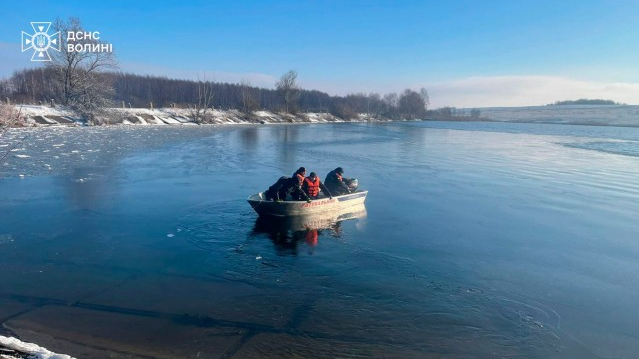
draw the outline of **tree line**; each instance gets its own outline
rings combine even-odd
[[[274,89],[256,87],[245,81],[238,83],[224,83],[203,79],[193,80],[175,79],[158,76],[139,75],[130,73],[107,71],[92,74],[90,83],[104,87],[94,98],[78,99],[78,104],[88,101],[92,102],[101,97],[112,107],[157,107],[195,108],[203,105],[203,88],[208,89],[206,107],[221,109],[237,109],[247,113],[259,110],[293,113],[300,112],[329,112],[341,118],[351,118],[363,113],[379,117],[416,119],[425,117],[428,104],[428,93],[424,88],[419,92],[408,89],[401,93],[390,93],[383,95],[376,93],[357,93],[344,96],[332,96],[324,92],[299,88],[291,77],[293,70],[284,75],[284,84],[280,79]],[[0,80],[0,97],[15,103],[51,103],[69,105],[74,105],[73,94],[75,90],[64,88],[64,75],[60,75],[60,67],[48,66],[17,71],[9,78]],[[84,106],[86,111],[91,111],[91,106]]]
[[[557,101],[551,104],[546,105],[551,106],[572,105],[626,105],[623,103],[619,103],[612,100],[596,99],[580,99],[576,100]]]
[[[194,80],[176,79],[160,76],[148,76],[119,72],[115,55],[110,52],[69,51],[74,40],[62,36],[61,52],[52,52],[52,59],[43,67],[16,71],[11,77],[0,80],[0,99],[15,103],[63,104],[90,118],[97,112],[109,107],[165,107],[188,108],[197,120],[211,109],[237,109],[249,115],[258,110],[292,113],[303,112],[327,112],[344,119],[352,119],[360,114],[397,119],[417,119],[426,117],[429,100],[427,91],[422,88],[419,92],[408,89],[401,93],[390,93],[383,95],[376,93],[359,93],[342,96],[332,96],[322,91],[303,89],[297,83],[297,73],[294,69],[287,72],[274,84],[274,89],[252,86],[249,81],[244,80],[239,83],[221,83],[205,77]],[[63,34],[84,31],[80,19],[70,18],[66,20],[57,20],[52,27]],[[91,39],[90,44],[97,46],[102,44],[101,40]]]

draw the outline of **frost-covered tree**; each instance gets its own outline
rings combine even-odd
[[[58,101],[73,108],[82,114],[91,116],[103,108],[110,106],[114,91],[109,81],[110,77],[105,75],[104,71],[117,69],[117,62],[113,52],[101,51],[69,51],[68,45],[72,45],[75,49],[80,40],[68,39],[66,35],[70,32],[81,33],[85,32],[79,19],[72,17],[65,21],[58,18],[54,24],[54,31],[59,31],[61,35],[61,48],[59,52],[55,51],[50,51],[51,61],[45,65],[55,74],[54,79],[55,83],[54,94]],[[80,48],[87,45],[99,47],[105,43],[101,40],[91,39],[82,39]]]
[[[283,100],[285,105],[285,109],[286,113],[295,112],[296,106],[296,102],[299,96],[300,88],[296,82],[298,73],[294,70],[291,70],[284,74],[276,84],[276,88]]]
[[[430,102],[428,91],[424,88],[422,87],[420,90],[420,94],[423,100],[424,100],[425,108],[427,109]]]

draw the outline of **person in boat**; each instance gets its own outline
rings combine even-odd
[[[337,168],[327,174],[326,178],[324,182],[325,185],[332,194],[337,196],[350,193],[350,189],[344,181],[343,175],[344,171],[341,167],[337,167]]]
[[[297,179],[300,187],[303,185],[305,179],[306,171],[305,167],[300,167],[293,175],[292,177]],[[302,195],[302,194],[298,192],[292,194],[294,200],[303,200]]]
[[[301,186],[305,177],[306,173],[306,169],[305,167],[301,167],[293,174],[292,178],[297,178]]]
[[[302,191],[297,179],[283,176],[276,183],[269,187],[269,188],[264,194],[266,199],[279,202],[285,200],[289,194],[294,198],[294,196],[301,192],[303,198],[309,202],[312,200]]]
[[[318,177],[315,172],[311,172],[309,176],[304,179],[302,186],[302,190],[312,199],[317,199],[319,196],[321,190],[324,194],[326,196],[332,199],[331,191],[322,183]]]

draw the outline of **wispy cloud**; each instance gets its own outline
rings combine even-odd
[[[496,76],[492,77],[473,77],[424,85],[430,92],[432,107],[452,106],[461,107],[519,106],[542,105],[563,100],[573,100],[582,98],[597,99],[607,99],[630,104],[637,104],[639,100],[639,83],[599,82],[551,76]]]

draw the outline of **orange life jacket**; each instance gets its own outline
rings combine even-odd
[[[300,185],[302,185],[305,178],[304,176],[299,173],[296,173],[296,176],[298,180]]]
[[[320,188],[320,182],[319,177],[315,177],[315,181],[310,180],[310,178],[308,177],[304,179],[305,185],[306,190],[307,188],[307,194],[311,197],[315,197],[319,194]]]
[[[342,175],[336,172],[337,173],[335,173],[337,177],[339,180],[339,181],[343,181]]]

